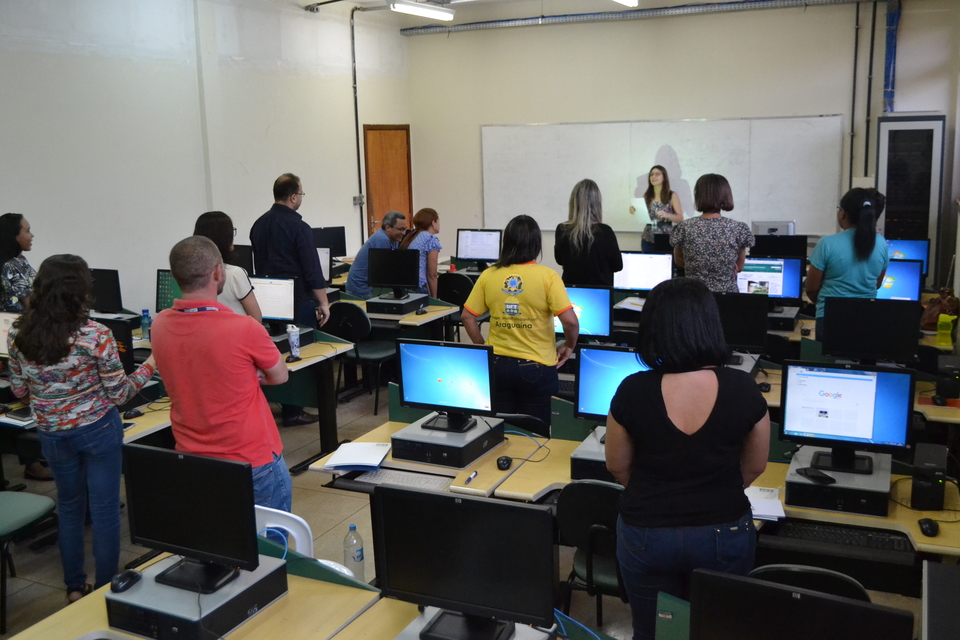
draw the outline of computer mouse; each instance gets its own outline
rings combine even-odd
[[[115,575],[111,581],[111,591],[117,593],[126,591],[132,587],[142,579],[142,575],[140,572],[133,569],[127,569]]]
[[[415,313],[417,315],[424,315],[427,313],[427,309],[422,307],[418,309],[417,309]]]
[[[123,419],[129,420],[134,419],[140,417],[144,415],[143,411],[136,409],[130,409],[122,414]]]
[[[918,521],[921,533],[927,537],[936,537],[939,532],[939,523],[933,519],[927,518],[923,518]]]
[[[932,397],[933,403],[937,406],[946,406],[947,404],[946,398],[940,395],[936,395]]]
[[[759,382],[758,385],[759,390],[763,393],[769,392],[771,389],[771,387],[770,383],[766,382]]]
[[[299,356],[294,356],[291,354],[286,357],[285,360],[286,363],[292,363],[297,362],[302,360],[303,359]]]
[[[508,456],[502,456],[497,459],[497,466],[499,470],[508,470],[511,466],[512,462],[512,458]]]
[[[801,328],[801,335],[805,337],[810,336],[812,332],[811,331],[811,330],[807,328],[803,328],[802,330]]]
[[[9,412],[11,409],[9,405],[4,404],[0,404],[0,414],[4,414]]]

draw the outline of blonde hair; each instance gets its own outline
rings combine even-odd
[[[590,247],[594,239],[593,234],[593,227],[602,221],[602,210],[601,193],[596,183],[588,178],[577,183],[571,193],[569,204],[569,220],[563,223],[565,230],[569,235],[571,244],[575,252],[579,252]]]

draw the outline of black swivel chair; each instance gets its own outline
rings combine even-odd
[[[454,330],[456,330],[456,339],[460,342],[460,328],[462,324],[461,315],[463,311],[463,307],[473,288],[475,282],[464,273],[456,272],[438,274],[438,289],[437,298],[450,304],[457,305],[460,309],[455,313],[444,318],[445,340],[452,340]],[[490,317],[489,311],[477,317],[478,325],[489,321]]]
[[[871,601],[868,593],[861,583],[846,574],[814,566],[790,564],[774,564],[757,567],[749,573],[749,577],[755,578],[784,585],[807,589],[838,596],[867,602]]]

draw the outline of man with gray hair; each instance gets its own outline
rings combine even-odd
[[[227,281],[220,252],[212,241],[202,236],[193,236],[176,243],[170,254],[171,273],[182,290],[182,298],[175,300],[173,308],[160,312],[152,326],[151,341],[158,368],[163,364],[163,381],[171,400],[171,421],[178,451],[250,463],[252,467],[255,503],[290,512],[292,499],[291,480],[282,456],[282,445],[274,418],[260,386],[281,384],[288,379],[288,371],[280,353],[262,325],[249,316],[236,314],[215,300]]]
[[[390,211],[383,218],[381,222],[381,228],[371,235],[361,248],[349,270],[346,286],[347,293],[365,299],[369,299],[374,296],[368,281],[369,249],[396,249],[408,230],[405,215],[397,211]]]

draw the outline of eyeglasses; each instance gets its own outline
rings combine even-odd
[[[233,227],[233,236],[236,237],[237,233],[237,228],[235,227]]]
[[[301,197],[305,196],[305,192],[300,192],[296,194],[299,195]]]

